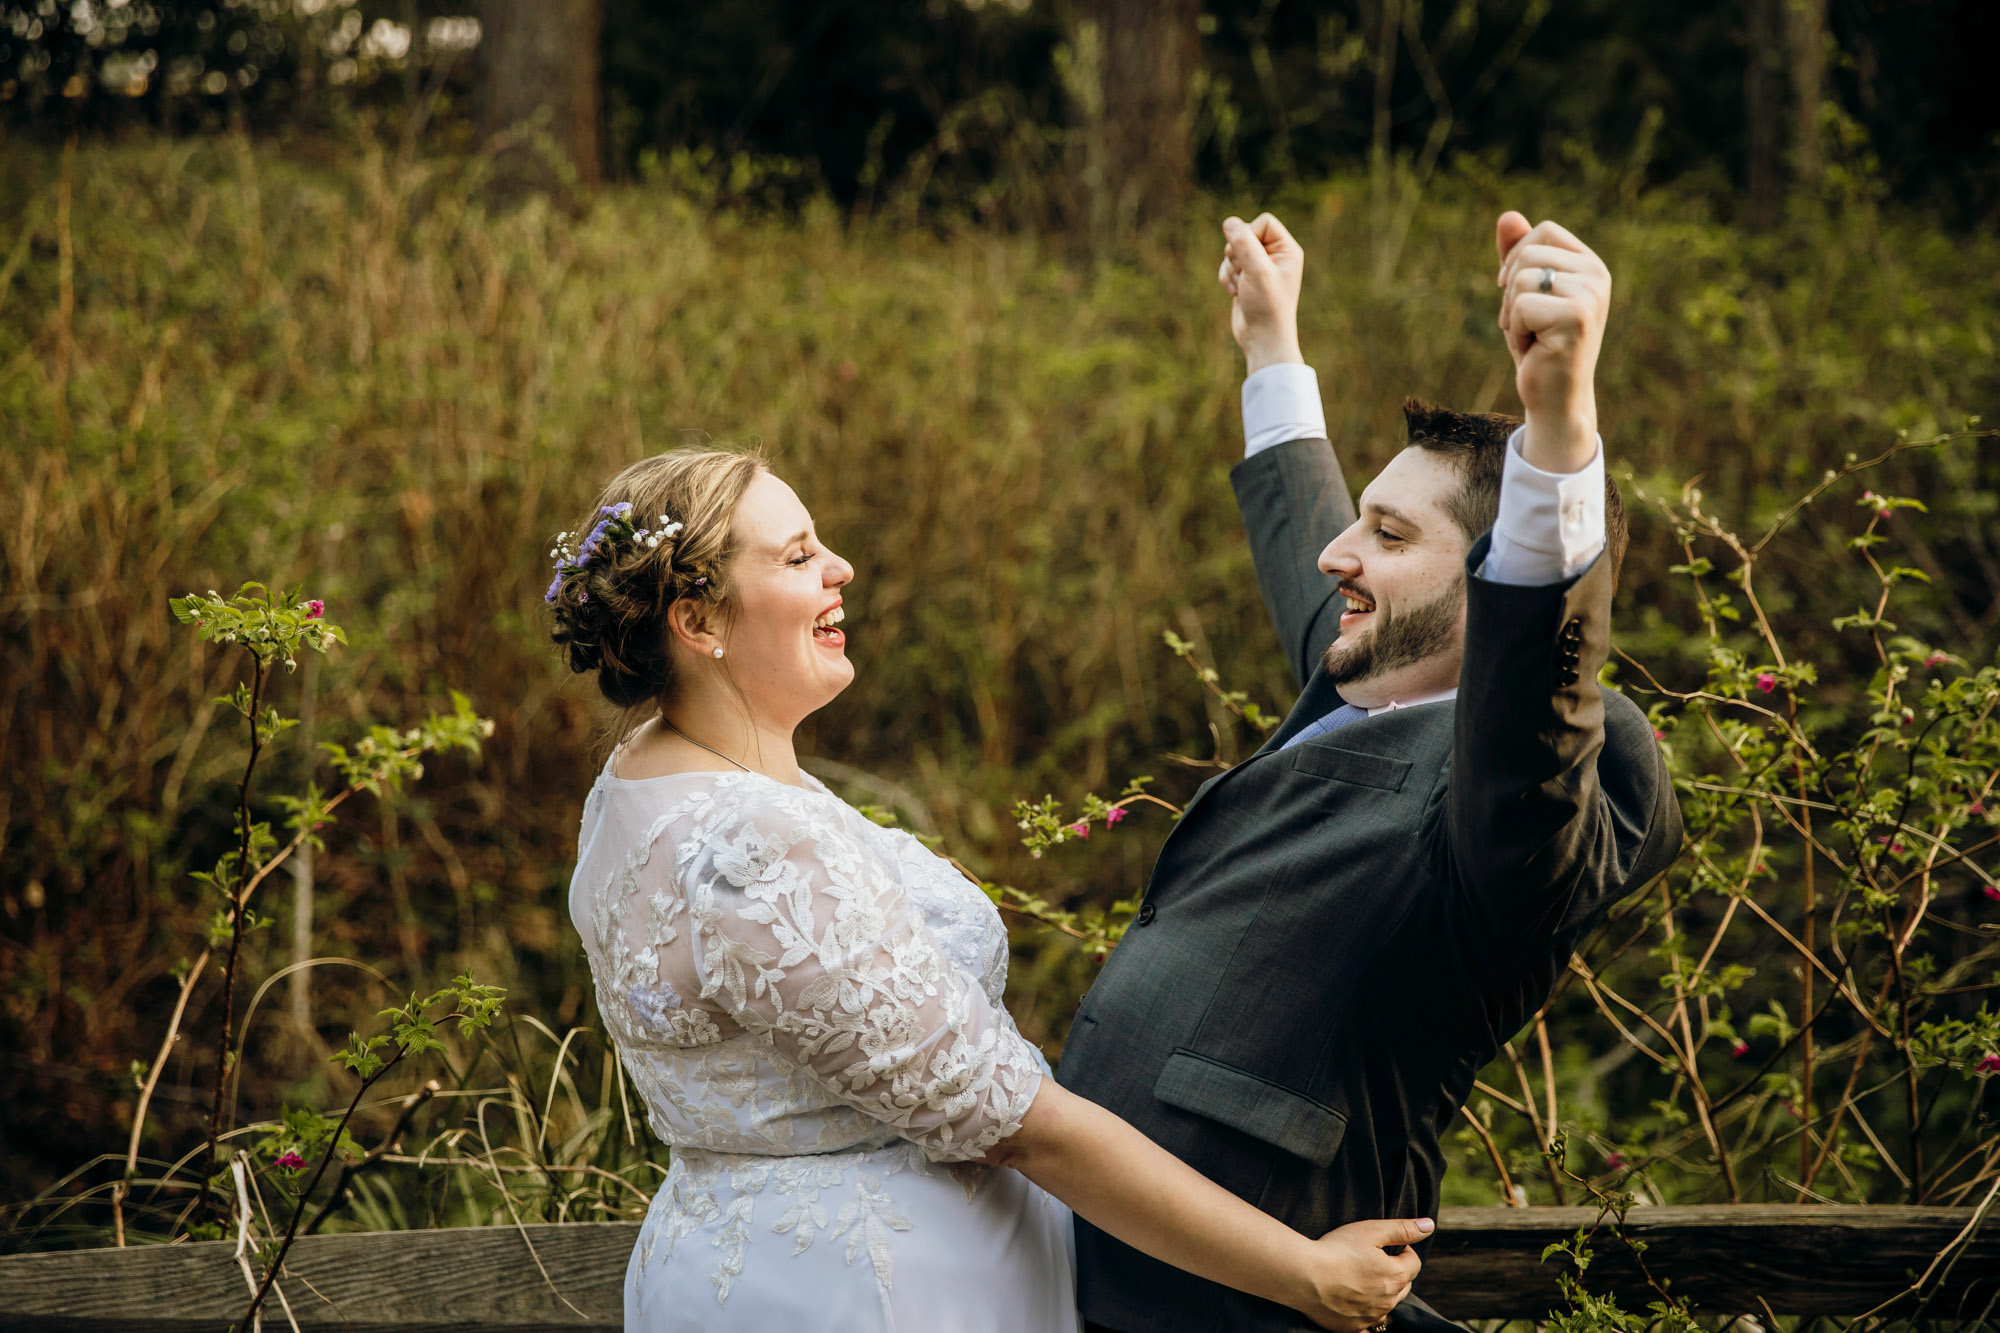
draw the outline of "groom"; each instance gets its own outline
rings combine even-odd
[[[1624,696],[1598,687],[1625,530],[1598,436],[1593,378],[1612,286],[1604,263],[1568,231],[1509,212],[1498,221],[1500,315],[1526,423],[1405,404],[1409,443],[1353,501],[1327,438],[1315,377],[1300,356],[1295,323],[1304,255],[1276,218],[1228,222],[1221,280],[1233,297],[1232,328],[1249,364],[1243,391],[1247,455],[1232,475],[1264,599],[1304,693],[1259,753],[1203,785],[1164,846],[1135,922],[1079,1008],[1058,1077],[1234,1192],[1312,1236],[1361,1218],[1435,1216],[1445,1164],[1441,1144],[1480,1070],[1544,1002],[1580,936],[1674,859],[1682,838],[1679,812],[1647,718]],[[1078,1220],[1079,1306],[1092,1327],[1126,1333],[1305,1328],[1301,1316],[1152,1261]],[[1407,1329],[1453,1327],[1413,1296],[1391,1319]]]

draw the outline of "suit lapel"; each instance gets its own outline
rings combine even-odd
[[[1182,826],[1200,803],[1212,792],[1254,762],[1274,753],[1291,736],[1341,705],[1342,701],[1337,690],[1323,670],[1316,669],[1303,691],[1282,723],[1255,753],[1201,786],[1190,800],[1177,825]]]
[[[1315,669],[1291,711],[1259,750],[1259,754],[1275,750],[1305,727],[1341,706],[1344,701],[1323,669]]]

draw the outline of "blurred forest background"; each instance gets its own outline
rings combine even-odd
[[[1757,529],[1832,466],[2000,408],[2000,102],[1991,95],[2000,6],[1969,0],[734,0],[0,0],[0,1185],[9,1248],[101,1235],[100,1212],[25,1207],[38,1193],[95,1198],[119,1175],[142,1081],[212,907],[189,877],[229,841],[243,740],[217,704],[241,662],[173,627],[167,597],[256,577],[322,599],[353,642],[277,681],[277,703],[303,720],[266,761],[274,790],[326,779],[312,748],[375,719],[402,725],[462,689],[498,727],[478,759],[441,759],[404,797],[357,804],[270,887],[239,992],[245,1120],[346,1095],[328,1049],[388,1000],[470,968],[508,988],[511,1025],[457,1063],[422,1132],[463,1145],[470,1108],[497,1099],[544,1216],[611,1216],[633,1205],[614,1186],[573,1211],[551,1155],[618,1169],[654,1159],[597,1037],[588,978],[564,902],[577,818],[611,724],[588,685],[559,675],[540,615],[547,545],[623,462],[692,438],[761,442],[859,573],[848,603],[857,685],[809,725],[801,750],[847,796],[891,808],[984,873],[1070,906],[1136,893],[1166,824],[1146,813],[1038,860],[1019,847],[1013,800],[1112,791],[1142,773],[1174,801],[1258,740],[1160,641],[1171,629],[1230,685],[1281,709],[1295,690],[1260,607],[1225,476],[1240,451],[1237,358],[1213,275],[1225,212],[1279,211],[1309,251],[1304,338],[1356,488],[1394,451],[1406,392],[1477,410],[1517,407],[1493,319],[1491,220],[1507,206],[1563,221],[1603,253],[1619,282],[1598,397],[1627,495],[1675,496],[1691,476],[1724,521]],[[1724,818],[1715,855],[1745,855],[1783,929],[1725,945],[1712,994],[1665,983],[1655,945],[1734,918],[1711,882],[1677,877],[1636,952],[1600,964],[1650,1014],[1679,1005],[1686,1050],[1618,1036],[1580,987],[1553,1004],[1514,1109],[1558,1106],[1599,1173],[1652,1142],[1650,1198],[1793,1197],[1829,1143],[1841,1198],[1942,1200],[1955,1178],[1894,1165],[1896,1100],[1865,1134],[1812,1122],[1812,980],[1855,944],[1792,890],[1816,852],[1766,853]],[[1971,669],[1992,662],[2000,621],[2000,462],[1984,440],[1900,455],[1868,483],[1927,502],[1881,520],[1907,567],[1897,627]],[[1801,707],[1850,740],[1867,726],[1877,647],[1829,626],[1875,595],[1846,495],[1803,516],[1759,568],[1764,610],[1819,686]],[[1926,1122],[1991,1149],[1984,1034],[2000,899],[1976,849],[1923,882],[1934,1012],[1963,1037],[1900,1128],[1919,1157]],[[1635,498],[1619,642],[1663,681],[1692,689],[1713,663],[1675,527]],[[493,1194],[389,1154],[348,1209],[356,1226],[507,1218]],[[1012,1004],[1052,1055],[1094,963],[1061,936],[1021,923]],[[1452,1203],[1562,1195],[1488,1101],[1451,1177]],[[156,1169],[199,1142],[215,1053],[193,1039],[168,1054],[139,1155]],[[1694,1147],[1674,1059],[1746,1082],[1728,1122],[1764,1167],[1735,1174]],[[1821,1027],[1855,1098],[1921,1067],[1910,1029],[1870,1050],[1860,1001]],[[208,986],[192,992],[187,1027],[216,1022]],[[1754,667],[1749,625],[1720,627]],[[1954,1180],[1990,1179],[1999,1148]]]

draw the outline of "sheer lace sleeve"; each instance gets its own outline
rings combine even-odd
[[[692,959],[701,995],[749,1031],[769,1035],[776,1048],[842,1101],[893,1127],[936,1161],[977,1158],[1018,1128],[1040,1084],[1039,1062],[1007,1013],[943,958],[895,873],[848,827],[834,798],[802,792],[757,794],[716,824],[681,873],[689,907]]]

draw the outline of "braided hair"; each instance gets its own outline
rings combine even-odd
[[[734,551],[733,514],[746,489],[767,466],[756,453],[709,446],[679,449],[634,463],[617,475],[604,490],[579,540],[567,532],[555,539],[555,574],[545,595],[553,620],[551,635],[570,672],[595,675],[602,694],[623,709],[660,701],[670,695],[675,684],[667,616],[674,602],[691,598],[725,621],[729,612],[726,572]]]

